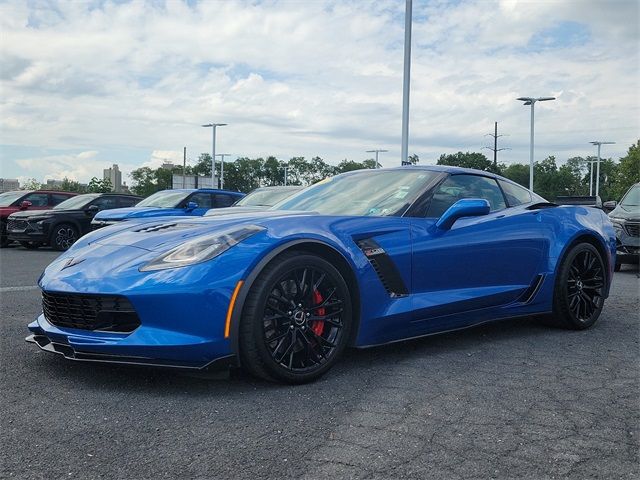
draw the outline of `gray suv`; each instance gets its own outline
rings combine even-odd
[[[616,260],[615,271],[619,271],[622,263],[638,263],[640,258],[640,183],[636,183],[627,192],[618,205],[615,201],[605,203],[603,207],[616,207],[609,213],[609,217],[613,225],[616,233],[617,241],[617,256]]]

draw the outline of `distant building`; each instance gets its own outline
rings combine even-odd
[[[12,179],[0,178],[0,193],[8,191],[17,190],[21,187],[20,186],[19,181],[16,179]]]
[[[113,192],[123,192],[122,181],[122,174],[117,164],[113,164],[112,168],[104,169],[103,172],[103,180],[110,180],[112,187]]]
[[[46,184],[47,188],[52,189],[62,188],[63,182],[62,180],[60,180],[50,179],[46,181]]]
[[[178,166],[176,165],[171,162],[166,162],[161,165],[161,168],[168,170],[172,170]]]

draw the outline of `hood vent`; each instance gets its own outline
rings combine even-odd
[[[180,230],[192,228],[196,225],[193,224],[185,223],[171,223],[167,224],[154,225],[138,229],[133,231],[140,233],[162,232],[169,231]]]

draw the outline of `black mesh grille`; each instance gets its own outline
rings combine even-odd
[[[7,230],[10,231],[19,230],[21,231],[26,229],[27,227],[27,221],[25,220],[20,220],[12,219],[10,218],[7,223]]]
[[[637,237],[640,236],[640,223],[626,223],[625,226],[627,233],[631,236]]]
[[[132,304],[124,297],[120,296],[86,295],[82,294],[54,293],[42,291],[43,312],[47,320],[54,325],[61,327],[103,331],[124,332],[131,332],[141,324]]]

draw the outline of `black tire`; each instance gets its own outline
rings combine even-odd
[[[77,228],[74,225],[67,223],[56,225],[52,231],[49,243],[54,250],[61,251],[65,251],[69,249],[73,243],[78,240],[79,236]]]
[[[40,242],[24,241],[19,241],[20,245],[25,248],[30,250],[34,250],[39,248],[42,244]]]
[[[0,221],[0,248],[6,248],[11,243],[8,238],[7,235],[6,223],[4,221]]]
[[[267,380],[295,384],[310,382],[324,375],[336,362],[347,346],[353,324],[351,299],[348,287],[340,272],[329,262],[317,256],[300,252],[288,252],[279,256],[265,267],[251,287],[244,305],[239,332],[240,357],[242,366],[253,375]]]
[[[617,272],[619,272],[621,269],[621,263],[616,262],[614,267],[614,271]]]
[[[598,319],[604,305],[604,293],[606,286],[606,267],[598,250],[592,245],[588,243],[580,243],[571,248],[562,261],[557,273],[553,303],[553,312],[547,322],[559,327],[578,330],[582,330],[591,327]]]

